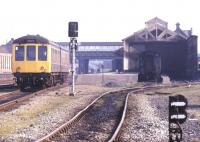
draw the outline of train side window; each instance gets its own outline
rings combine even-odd
[[[34,46],[27,46],[27,60],[30,61],[35,61],[36,57],[36,47]]]
[[[16,46],[15,49],[15,60],[18,61],[23,61],[24,59],[24,46]]]
[[[46,61],[47,59],[47,46],[39,46],[38,49],[38,60],[41,61]]]

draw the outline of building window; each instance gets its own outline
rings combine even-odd
[[[47,46],[39,46],[38,49],[38,60],[41,61],[46,61],[47,59]]]
[[[23,61],[24,59],[24,46],[16,46],[15,49],[15,60],[18,61]]]

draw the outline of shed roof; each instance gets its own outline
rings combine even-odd
[[[188,31],[184,31],[178,26],[181,24],[178,24],[176,29],[177,30],[173,31],[169,29],[168,28],[168,23],[161,19],[157,17],[154,18],[146,22],[145,21],[145,26],[146,25],[144,29],[140,30],[125,38],[122,40],[134,42],[141,41],[171,41],[184,40],[190,37],[192,33],[193,32],[186,30]]]

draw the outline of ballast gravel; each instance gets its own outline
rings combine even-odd
[[[168,125],[167,121],[161,119],[155,114],[155,110],[151,106],[147,96],[139,94],[133,94],[129,96],[128,109],[127,116],[125,120],[124,124],[120,133],[119,140],[117,141],[124,142],[163,142],[167,141],[167,134],[168,128],[167,130]]]
[[[0,141],[13,142],[24,142],[35,141],[40,138],[44,136],[54,130],[65,122],[69,120],[74,116],[82,109],[90,103],[97,97],[104,92],[111,90],[111,88],[99,87],[94,86],[80,85],[77,89],[78,93],[74,96],[68,96],[68,89],[64,88],[57,90],[32,98],[29,102],[25,102],[25,104],[16,109],[12,110],[8,112],[0,112]]]
[[[169,140],[168,135],[169,137],[168,126],[168,114],[169,96],[172,95],[182,94],[187,98],[188,102],[188,106],[186,110],[188,115],[187,120],[181,126],[183,133],[183,142],[200,142],[200,92],[200,85],[194,85],[189,87],[185,87],[165,88],[158,91],[152,92],[145,92],[141,94],[131,94],[129,98],[128,105],[128,110],[126,118],[120,133],[118,141],[121,142],[168,142]]]

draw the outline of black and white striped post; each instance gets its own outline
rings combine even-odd
[[[182,95],[178,95],[176,96],[169,96],[169,142],[178,142],[182,141],[182,132],[183,134],[180,124],[181,124],[185,122],[187,118],[187,113],[185,109],[187,108],[188,102],[186,98]]]
[[[78,47],[78,45],[76,37],[78,37],[78,22],[69,22],[68,29],[68,37],[70,37],[70,41],[69,46],[71,61],[70,59],[71,68],[70,71],[72,76],[72,80],[70,88],[69,93],[70,96],[74,96],[75,94],[75,54]]]

